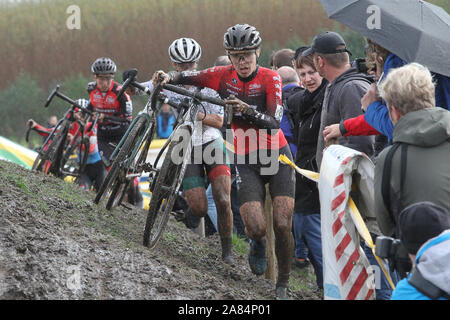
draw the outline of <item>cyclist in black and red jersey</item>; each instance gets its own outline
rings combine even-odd
[[[276,297],[282,299],[286,298],[290,271],[292,213],[294,204],[294,194],[295,176],[292,168],[278,162],[278,154],[284,154],[292,159],[289,147],[280,127],[280,121],[283,114],[281,80],[277,72],[259,66],[257,62],[260,52],[261,38],[256,28],[247,24],[238,24],[228,29],[224,36],[224,46],[233,65],[210,68],[206,70],[166,74],[162,71],[156,72],[153,78],[154,83],[161,75],[168,82],[175,84],[187,84],[215,89],[233,110],[232,126],[234,137],[235,151],[238,157],[236,166],[238,193],[240,205],[240,212],[244,222],[247,234],[252,240],[249,256],[249,262],[252,272],[258,275],[265,273],[267,265],[265,244],[266,224],[264,214],[265,184],[269,182],[269,188],[273,203],[273,214],[275,237],[275,247],[278,263],[278,276],[276,286]]]
[[[91,67],[95,82],[89,83],[87,88],[90,98],[90,102],[88,109],[92,111],[101,113],[99,118],[98,139],[99,150],[109,167],[109,159],[115,148],[109,144],[117,145],[131,123],[132,117],[132,103],[130,98],[125,92],[119,100],[117,96],[122,86],[113,80],[117,69],[116,64],[109,58],[102,57],[95,60]],[[103,114],[127,118],[128,122],[115,122],[103,121]]]

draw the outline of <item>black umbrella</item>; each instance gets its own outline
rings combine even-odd
[[[421,0],[320,0],[330,18],[340,22],[375,42],[408,62],[417,62],[428,67],[432,71],[445,75],[450,77],[450,16],[445,10],[437,6]]]

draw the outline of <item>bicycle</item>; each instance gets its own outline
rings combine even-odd
[[[154,89],[153,95],[157,95],[163,89],[177,93],[183,96],[190,97],[190,101],[184,101],[178,105],[179,118],[173,132],[166,142],[155,160],[154,168],[157,164],[166,147],[169,146],[160,169],[156,171],[155,176],[150,186],[151,196],[148,213],[144,230],[143,241],[144,246],[154,249],[161,237],[166,226],[181,184],[185,172],[186,166],[191,157],[192,145],[191,137],[195,135],[195,132],[199,126],[196,125],[199,111],[203,101],[218,105],[225,107],[224,101],[217,98],[206,96],[197,91],[193,92],[181,87],[168,84],[162,86],[159,81]]]
[[[87,152],[80,152],[80,156],[76,163],[76,168],[72,167],[69,169],[66,165],[71,155],[78,150],[89,150],[89,140],[84,137],[85,122],[76,119],[74,114],[77,107],[85,114],[88,112],[75,101],[71,99],[59,92],[59,86],[58,84],[48,98],[44,106],[47,108],[55,96],[59,97],[72,105],[56,125],[45,140],[43,144],[38,151],[38,154],[32,166],[32,170],[41,171],[45,174],[52,174],[58,177],[63,177],[69,175],[77,176],[85,169],[87,158]],[[80,125],[75,139],[69,143],[67,137],[70,126],[76,120]],[[26,139],[28,142],[30,127],[27,132]],[[77,134],[81,131],[81,136]]]
[[[41,171],[45,174],[50,174],[63,178],[67,176],[73,176],[78,178],[84,170],[87,162],[89,146],[89,138],[85,135],[87,122],[94,114],[76,102],[58,91],[61,86],[57,85],[48,98],[44,106],[48,107],[55,96],[56,96],[72,105],[66,112],[49,134],[38,151],[38,154],[32,166],[32,170]],[[69,141],[68,136],[69,130],[73,122],[79,123],[78,128],[73,136],[74,138]],[[74,115],[78,108],[84,114],[81,120],[77,119]],[[92,126],[88,129],[91,130],[96,124],[99,116],[97,113]],[[108,119],[112,121],[124,121],[124,120],[108,116]],[[25,137],[28,142],[31,127],[30,126]],[[73,162],[72,159],[78,159]],[[79,156],[76,156],[77,152]]]
[[[176,108],[180,108],[176,102],[169,99],[166,102],[163,96],[154,95],[146,88],[134,81],[138,71],[135,69],[129,74],[129,78],[124,83],[118,95],[119,98],[130,84],[150,96],[144,109],[135,117],[124,135],[115,148],[111,156],[111,167],[102,185],[99,189],[94,200],[97,205],[105,195],[109,195],[106,205],[106,209],[109,210],[121,204],[127,189],[133,179],[140,176],[145,172],[150,172],[149,178],[151,181],[153,173],[157,170],[151,164],[146,162],[147,154],[155,133],[156,123],[156,114],[163,102]]]

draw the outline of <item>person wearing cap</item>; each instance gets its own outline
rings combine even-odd
[[[447,210],[430,202],[420,202],[411,205],[403,210],[399,215],[399,221],[400,241],[406,249],[414,266],[408,277],[399,282],[392,295],[392,300],[429,300],[433,299],[450,300],[450,212]]]
[[[362,114],[361,107],[361,98],[363,97],[373,81],[372,77],[366,74],[359,73],[357,68],[351,67],[349,59],[350,51],[347,50],[345,42],[341,35],[335,32],[327,31],[316,36],[313,40],[311,47],[302,53],[303,56],[307,56],[312,55],[315,67],[319,74],[329,82],[326,89],[321,117],[321,126],[319,131],[318,144],[316,156],[316,161],[319,169],[321,164],[325,142],[322,133],[325,127]],[[360,136],[356,137],[341,137],[337,140],[339,144],[365,153],[370,157],[373,153],[373,148],[374,138],[369,136]]]

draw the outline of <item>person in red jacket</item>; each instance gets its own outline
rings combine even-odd
[[[130,97],[125,93],[118,99],[118,94],[122,86],[113,80],[117,69],[116,64],[109,58],[102,57],[95,60],[91,67],[95,82],[89,83],[87,89],[90,99],[88,110],[100,113],[98,132],[98,142],[100,153],[109,167],[109,159],[115,147],[110,145],[117,145],[131,123],[132,117],[132,103]],[[103,120],[104,115],[127,118],[127,122],[113,122]]]
[[[273,203],[273,214],[275,238],[275,248],[278,264],[278,276],[276,286],[276,298],[286,299],[291,263],[291,231],[294,200],[295,174],[291,167],[278,162],[278,154],[283,154],[292,159],[292,155],[285,137],[280,129],[280,122],[283,115],[281,78],[275,71],[259,66],[257,62],[260,55],[260,47],[262,40],[256,28],[247,24],[238,24],[228,29],[224,36],[224,45],[232,64],[228,66],[215,67],[200,71],[175,73],[170,75],[158,70],[153,77],[154,82],[162,76],[165,83],[169,81],[174,84],[186,84],[215,89],[233,110],[232,125],[237,162],[236,166],[238,194],[240,205],[240,212],[244,222],[247,235],[252,240],[248,260],[253,273],[260,275],[265,272],[267,265],[265,242],[266,224],[264,213],[264,206],[266,191],[265,184],[269,182],[269,188]]]

